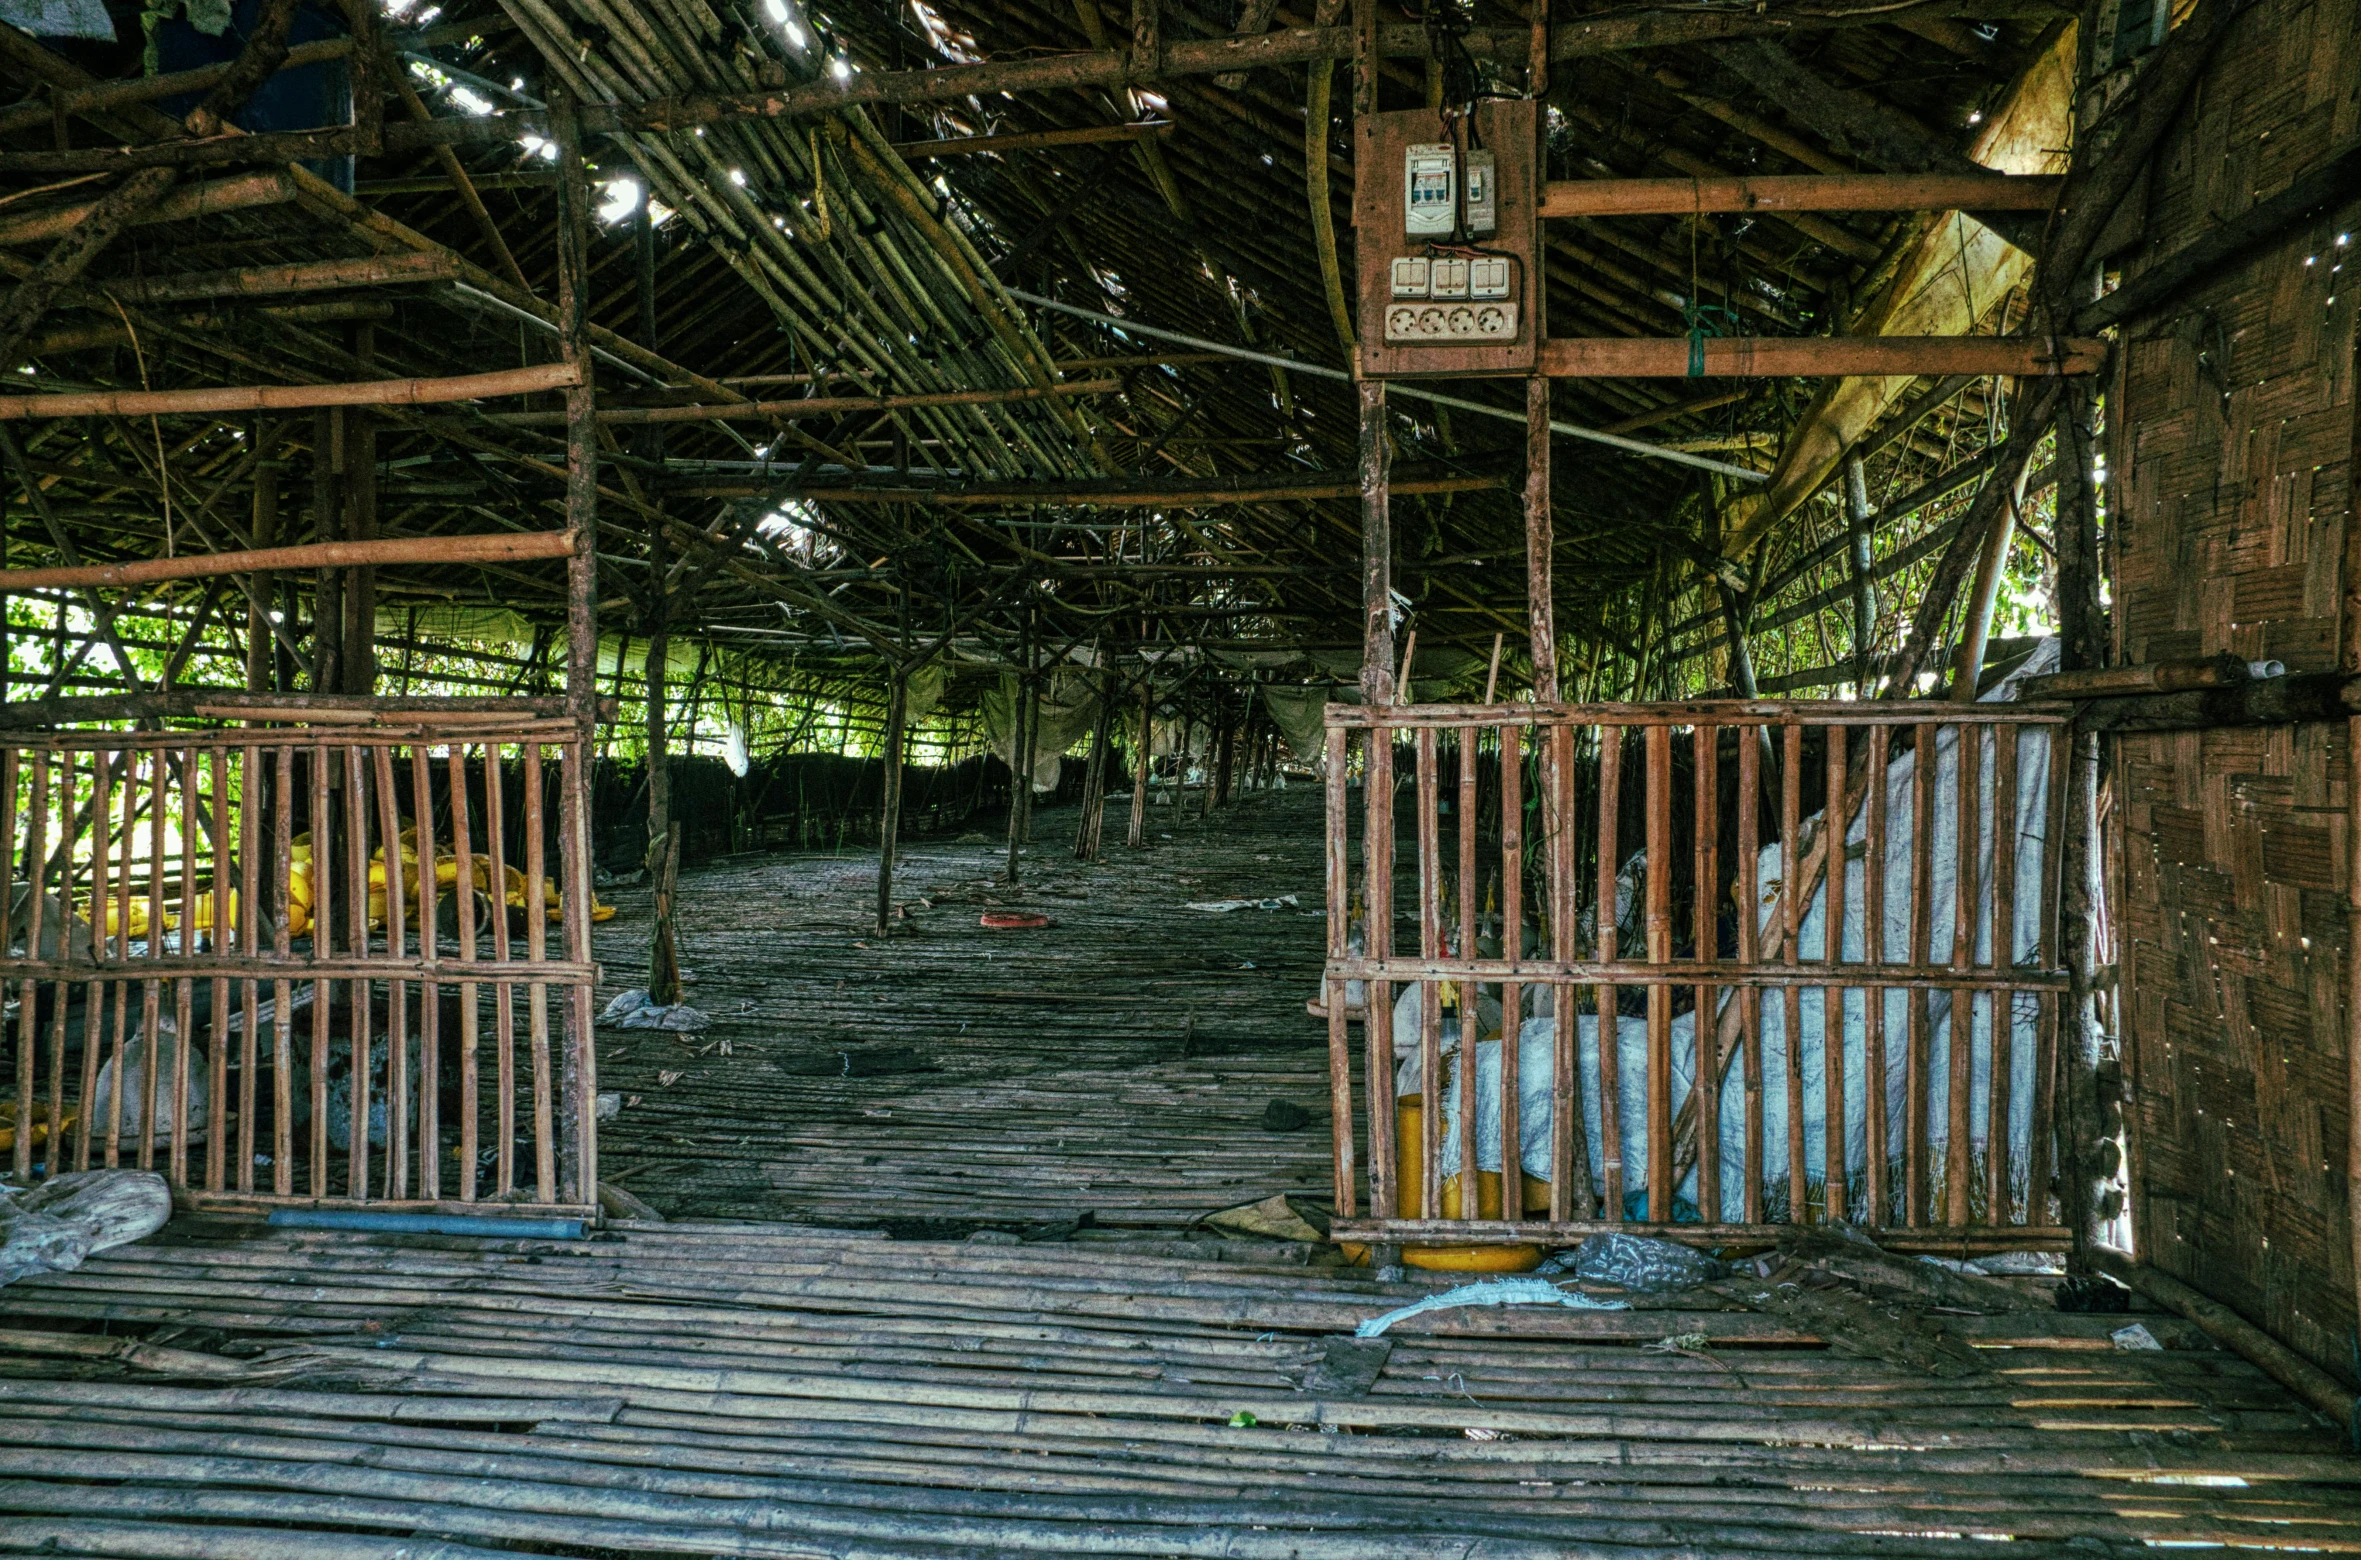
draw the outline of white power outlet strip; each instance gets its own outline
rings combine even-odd
[[[1518,334],[1518,305],[1512,301],[1494,302],[1462,302],[1392,303],[1385,312],[1384,339],[1388,342],[1415,345],[1454,345],[1513,340]]]

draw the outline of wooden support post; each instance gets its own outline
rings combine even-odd
[[[590,959],[589,758],[599,716],[596,680],[598,475],[592,354],[585,333],[590,277],[588,234],[590,200],[573,100],[561,91],[552,95],[551,124],[559,152],[557,248],[559,345],[562,359],[577,372],[577,382],[567,389],[565,513],[582,546],[568,562],[567,667],[566,698],[576,726],[573,751],[563,768],[562,829],[564,923],[572,937],[565,956],[587,964]],[[560,1196],[569,1203],[593,1200],[596,1194],[595,1051],[591,1045],[590,989],[580,985],[566,1004],[564,1057],[560,1068]]]
[[[1242,713],[1233,716],[1226,698],[1217,699],[1218,721],[1215,738],[1215,760],[1209,799],[1210,806],[1227,807],[1232,799],[1233,783],[1236,777],[1236,756],[1244,718]]]
[[[255,455],[254,478],[250,519],[251,543],[257,551],[277,545],[279,522],[279,475],[284,467],[269,454],[279,432],[276,424],[257,421],[251,433]],[[245,684],[248,692],[271,692],[275,647],[268,607],[276,582],[269,572],[252,575],[248,609]]]
[[[644,862],[655,885],[648,983],[650,1001],[668,1007],[681,1000],[675,920],[676,899],[670,887],[676,877],[680,832],[670,807],[668,675],[670,602],[665,586],[666,547],[662,526],[651,527],[650,568],[654,597],[650,610],[643,680],[646,708],[645,776],[647,795],[647,842]],[[617,660],[618,686],[621,681],[623,651],[619,646]]]
[[[341,570],[322,562],[314,574],[310,691],[319,694],[343,692],[342,654],[344,577]],[[313,530],[315,545],[325,546],[342,540],[342,424],[339,410],[324,408],[313,413]]]
[[[1041,684],[1026,676],[1018,686],[1018,789],[1015,793],[1015,810],[1008,835],[1008,880],[1018,880],[1018,858],[1032,840],[1032,779],[1034,767],[1041,757]]]
[[[375,157],[383,152],[384,99],[392,81],[401,80],[401,69],[383,44],[380,10],[374,0],[350,0],[343,6],[351,33],[349,76],[354,155]]]
[[[1360,674],[1361,702],[1372,707],[1395,703],[1390,554],[1389,454],[1385,426],[1385,382],[1365,379],[1357,384],[1359,411],[1358,441],[1363,551],[1364,658]],[[1359,6],[1368,6],[1371,0],[1357,0]]]
[[[1852,660],[1857,696],[1869,698],[1876,616],[1872,552],[1873,516],[1867,493],[1865,461],[1857,455],[1846,458],[1845,469],[1848,554],[1852,588]]]
[[[1077,830],[1075,853],[1077,860],[1095,860],[1100,853],[1103,831],[1104,802],[1111,765],[1110,747],[1113,724],[1113,676],[1105,673],[1105,686],[1100,697],[1093,726],[1091,748],[1086,774],[1082,814]]]
[[[1164,49],[1161,30],[1160,0],[1131,0],[1131,43],[1130,76],[1133,81],[1143,83],[1157,81],[1162,76]]]
[[[1554,624],[1553,554],[1554,550],[1551,474],[1550,381],[1537,375],[1526,382],[1528,436],[1524,496],[1528,574],[1528,605],[1534,700],[1554,703],[1560,695]]]
[[[2078,722],[2068,744],[2058,926],[2070,987],[2061,1004],[2057,1053],[2056,1160],[2061,1221],[2070,1231],[2072,1264],[2086,1271],[2107,1220],[2102,1203],[2102,1140],[2113,1137],[2112,1102],[2099,1097],[2101,1035],[2094,990],[2103,952],[2098,948],[2094,881],[2099,852],[2097,809],[2101,757],[2099,736]],[[2086,670],[2103,664],[2106,655],[2104,614],[2099,602],[2099,564],[2091,431],[2097,401],[2093,387],[2070,384],[2059,395],[2055,427],[2057,571],[2055,612],[2061,628],[2062,671]],[[2034,1208],[2039,1211],[2047,1188],[2033,1187]]]
[[[376,437],[374,420],[366,410],[340,407],[335,413],[341,427],[342,471],[345,540],[358,543],[377,539],[376,472]],[[342,691],[353,696],[374,693],[377,672],[375,642],[376,577],[373,565],[350,569],[343,594],[345,614],[342,637]],[[354,326],[353,347],[355,357],[366,367],[374,360],[374,323],[364,321]]]
[[[1152,730],[1155,699],[1152,678],[1143,670],[1138,732],[1133,757],[1133,791],[1126,845],[1134,849],[1143,848],[1146,840],[1146,814],[1150,773],[1152,762]]]
[[[1351,45],[1354,75],[1354,110],[1357,134],[1367,128],[1378,110],[1378,79],[1383,50],[1380,13],[1377,0],[1351,0]]]
[[[1010,751],[1011,787],[1009,807],[1005,881],[1012,886],[1021,881],[1021,851],[1030,829],[1031,784],[1038,713],[1034,661],[1033,619],[1029,610],[1022,644],[1023,664],[1015,689],[1010,718],[1012,723]]]
[[[880,843],[875,932],[880,937],[890,936],[893,911],[893,878],[896,862],[902,793],[908,690],[908,670],[896,664],[890,671],[884,732],[882,801],[880,819]]]

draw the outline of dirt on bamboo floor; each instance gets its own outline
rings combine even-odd
[[[703,1034],[601,1029],[600,1084],[621,1106],[602,1130],[602,1175],[672,1218],[759,1218],[943,1235],[1038,1224],[1179,1227],[1214,1209],[1286,1191],[1325,1201],[1330,1184],[1325,1032],[1303,1007],[1317,987],[1322,945],[1321,793],[1302,785],[1250,794],[1204,818],[1201,792],[1151,810],[1146,848],[1125,847],[1123,797],[1110,804],[1103,859],[1081,863],[1072,855],[1077,809],[1039,813],[1017,888],[1006,885],[1004,834],[911,841],[895,879],[903,916],[887,941],[874,935],[876,851],[729,857],[682,873],[678,932],[687,1000],[714,1020]],[[614,991],[644,983],[651,904],[645,888],[605,891],[620,913],[599,929],[596,951]],[[1046,930],[986,930],[979,918],[998,909],[1047,915]],[[1251,898],[1259,907],[1212,913],[1189,904]]]

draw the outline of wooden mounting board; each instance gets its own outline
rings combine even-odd
[[[1519,310],[1517,334],[1512,340],[1465,345],[1387,344],[1383,322],[1391,302],[1391,262],[1397,255],[1424,254],[1427,242],[1404,236],[1402,166],[1407,146],[1447,140],[1440,113],[1424,109],[1376,114],[1357,125],[1354,217],[1360,369],[1368,377],[1525,375],[1534,371],[1546,325],[1538,223],[1538,110],[1530,100],[1504,100],[1482,103],[1474,114],[1472,144],[1492,151],[1497,159],[1499,229],[1479,247],[1516,257],[1513,299]]]

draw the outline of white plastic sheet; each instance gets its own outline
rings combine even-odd
[[[1982,1154],[1993,1135],[1990,1106],[1995,1009],[2005,1008],[2010,1042],[2004,1131],[2018,1182],[2028,1161],[2036,1053],[2037,997],[1976,998],[1969,1039],[1971,1151]],[[2051,746],[2046,729],[2019,728],[2016,739],[2014,961],[2026,965],[2038,956],[2047,837]],[[1927,893],[1933,954],[1940,963],[1952,945],[1957,911],[1958,731],[1948,726],[1938,734]],[[1883,939],[1888,962],[1904,960],[1909,946],[1915,752],[1903,752],[1888,763]],[[1647,1023],[1644,1015],[1619,1014],[1614,1027],[1619,1072],[1616,1108],[1628,1214],[1644,1210],[1647,1162]],[[1520,1164],[1530,1176],[1549,1173],[1554,1022],[1544,1000],[1519,1027]],[[1775,1207],[1788,1185],[1785,1003],[1778,990],[1766,988],[1761,1003],[1764,1180]],[[1867,1118],[1866,1007],[1868,992],[1839,991],[1848,1181],[1857,1216],[1866,1213]],[[1825,1181],[1827,1002],[1820,988],[1804,988],[1798,1005],[1806,1179],[1816,1186]],[[1979,813],[1975,960],[1990,961],[1994,928],[1991,880],[1997,740],[1978,742]],[[1952,1002],[1940,991],[1929,996],[1928,1138],[1938,1165],[1948,1144]],[[1744,1083],[1742,1066],[1734,1060],[1719,1093],[1723,1220],[1743,1215]],[[1888,990],[1885,1002],[1886,1143],[1896,1153],[1903,1140],[1910,993]],[[1866,806],[1848,825],[1841,957],[1858,961],[1865,947]],[[1595,1186],[1604,1171],[1597,1018],[1578,1015],[1577,1045],[1585,1134]],[[1477,1044],[1478,1165],[1501,1169],[1498,1040]],[[1397,1094],[1419,1092],[1418,988],[1411,986],[1396,1001]],[[1684,1011],[1670,1024],[1675,1114],[1695,1082],[1695,1014]],[[1826,956],[1827,890],[1825,879],[1810,898],[1799,932],[1800,957],[1807,962]],[[1447,1175],[1458,1158],[1460,1109],[1456,1065],[1446,1067],[1442,1162]],[[1776,844],[1763,848],[1758,865],[1766,946],[1782,864]],[[1985,697],[1987,701],[2013,699],[2017,679],[2054,667],[2054,640]],[[1693,1168],[1678,1187],[1676,1209],[1684,1219],[1715,1214],[1697,1207]],[[1455,1051],[1458,1027],[1446,1013],[1444,1040]],[[1637,862],[1625,868],[1622,897],[1638,879]]]

